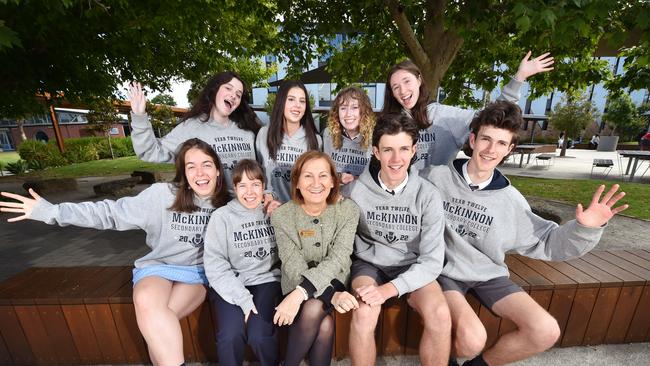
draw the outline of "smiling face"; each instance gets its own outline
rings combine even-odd
[[[483,125],[479,130],[477,135],[471,133],[469,139],[470,146],[473,150],[472,157],[468,166],[468,173],[473,174],[491,174],[498,164],[511,152],[515,145],[512,142],[514,133],[506,129],[499,128],[489,125]]]
[[[305,162],[301,169],[297,184],[297,188],[300,192],[303,198],[305,204],[317,205],[320,204],[327,204],[327,199],[334,185],[333,178],[331,174],[331,168],[326,159],[318,158]]]
[[[221,85],[218,90],[215,97],[215,105],[212,111],[212,117],[218,121],[222,121],[228,118],[228,117],[240,104],[244,91],[242,82],[236,78],[233,78],[226,83]]]
[[[287,98],[284,105],[284,120],[289,123],[299,123],[305,114],[306,108],[307,99],[305,93],[302,88],[298,87],[293,87],[288,91]]]
[[[235,191],[238,201],[245,207],[249,209],[255,209],[261,204],[264,194],[264,183],[259,179],[250,179],[245,171],[240,180],[235,187]]]
[[[417,76],[410,72],[405,70],[398,70],[390,76],[390,87],[393,97],[407,110],[411,110],[417,103],[420,93],[421,79]]]
[[[202,198],[209,198],[214,194],[217,184],[217,177],[219,176],[219,172],[212,158],[199,149],[195,148],[190,148],[185,154],[185,175],[190,187],[195,193],[198,196]]]
[[[379,161],[381,166],[380,171],[381,180],[390,188],[394,188],[404,181],[407,175],[410,162],[416,152],[417,147],[411,136],[404,132],[400,132],[395,135],[382,135],[377,146],[373,146],[373,151],[374,155]]]
[[[353,98],[349,98],[342,102],[338,109],[338,114],[341,125],[346,131],[348,135],[352,137],[359,133],[360,121],[361,114],[360,110],[359,101]]]

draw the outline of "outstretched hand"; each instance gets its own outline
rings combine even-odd
[[[542,72],[547,72],[553,70],[552,66],[554,62],[554,58],[547,52],[535,58],[530,59],[532,52],[528,51],[526,55],[521,61],[516,74],[515,75],[515,79],[523,82],[529,77]]]
[[[144,115],[146,108],[146,99],[140,83],[134,81],[130,84],[129,91],[129,95],[132,112],[137,115]]]
[[[35,205],[42,199],[31,187],[28,192],[33,198],[7,192],[1,192],[1,195],[21,202],[10,202],[0,201],[0,212],[6,212],[19,213],[23,215],[7,219],[8,222],[14,222],[29,219]]]
[[[614,184],[606,194],[600,199],[605,189],[605,185],[600,185],[594,194],[588,208],[584,210],[582,204],[578,204],[576,211],[576,220],[582,225],[594,228],[600,227],[605,224],[616,214],[623,211],[629,207],[629,204],[624,204],[614,208],[614,206],[619,200],[625,196],[625,192],[620,192],[616,194],[619,188],[619,184]]]

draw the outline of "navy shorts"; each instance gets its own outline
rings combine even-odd
[[[523,289],[512,281],[509,277],[504,276],[481,282],[477,281],[467,282],[456,280],[440,275],[437,280],[443,291],[458,291],[464,295],[469,292],[473,294],[483,305],[491,309],[496,302],[509,295],[518,292],[523,292]]]

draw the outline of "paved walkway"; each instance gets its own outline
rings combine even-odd
[[[7,215],[3,213],[0,217],[0,281],[32,266],[120,265],[131,265],[135,259],[144,255],[148,250],[144,243],[144,234],[140,231],[113,232],[71,227],[62,228],[31,221],[24,221],[11,224],[6,222]],[[554,349],[518,365],[625,365],[640,364],[650,365],[650,343]],[[581,150],[567,150],[568,157],[556,159],[550,167],[544,168],[532,162],[521,169],[511,163],[500,169],[507,175],[516,175],[551,178],[589,179],[592,158],[612,159],[616,164],[609,177],[613,181],[620,181],[616,153]],[[609,225],[599,245],[601,249],[609,249],[629,247],[650,248],[650,222],[622,216],[614,219]],[[52,202],[97,200],[92,189],[93,185],[117,177],[80,178],[78,191],[49,195],[45,198]],[[565,220],[573,218],[574,206],[542,200],[531,200],[531,205],[553,213]],[[377,363],[383,365],[418,365],[417,357],[385,357]],[[0,189],[25,194],[21,186],[22,182],[10,177],[0,178]],[[643,178],[635,178],[636,182],[650,183],[650,172]],[[349,365],[349,360],[342,360],[333,364]],[[138,186],[134,193],[145,187]]]

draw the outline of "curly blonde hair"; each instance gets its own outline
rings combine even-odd
[[[334,149],[340,149],[342,145],[342,138],[343,128],[340,122],[338,110],[341,105],[350,99],[354,99],[359,102],[360,112],[360,119],[359,126],[361,137],[361,148],[366,149],[370,146],[372,139],[372,134],[375,124],[375,116],[369,99],[364,90],[356,86],[350,86],[340,91],[336,97],[329,113],[328,122],[328,127],[332,140]]]

